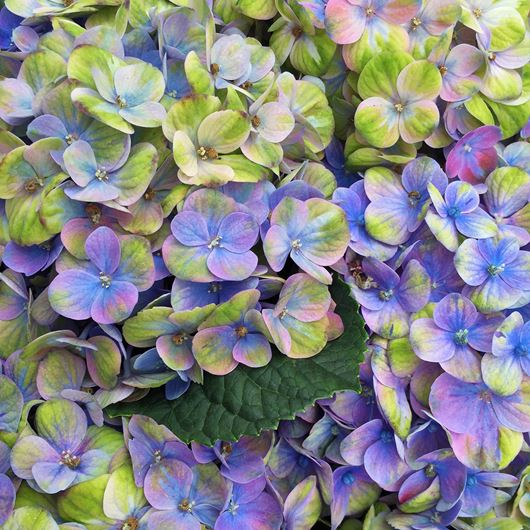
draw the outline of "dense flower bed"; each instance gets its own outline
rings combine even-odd
[[[6,0],[0,11],[0,527],[10,530],[172,530],[445,529],[523,530],[530,519],[530,145],[530,43],[527,2],[520,0],[114,0]]]

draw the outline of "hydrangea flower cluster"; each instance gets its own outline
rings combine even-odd
[[[47,530],[174,530],[445,529],[524,530],[530,519],[530,40],[527,2],[512,0],[108,0],[4,0],[0,16],[0,528]],[[307,397],[309,408],[277,412],[276,430],[253,426],[263,412],[262,402],[242,416],[251,434],[207,444],[181,439],[161,422],[141,413],[117,418],[111,407],[138,403],[159,391],[179,415],[179,404],[201,384],[212,403],[220,400],[206,385],[239,374],[265,374],[277,359],[297,367],[319,360],[336,345],[347,326],[332,287],[343,280],[357,303],[369,334],[357,393],[354,380],[317,401]],[[223,405],[238,415],[246,396],[235,389]]]

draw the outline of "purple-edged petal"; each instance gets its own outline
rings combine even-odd
[[[220,246],[234,253],[242,253],[248,251],[256,242],[259,232],[259,227],[253,216],[249,214],[241,212],[234,212],[225,217],[222,221],[218,230],[218,234],[222,237]]]
[[[91,317],[91,308],[101,286],[99,278],[88,273],[80,270],[71,269],[60,273],[52,282],[49,287],[48,294],[50,303],[53,309],[58,313],[69,318],[76,320],[83,320]]]
[[[235,281],[240,281],[249,277],[254,271],[258,263],[258,258],[253,252],[249,251],[237,254],[231,252],[221,247],[214,247],[206,260],[209,271],[215,276],[224,280]]]
[[[91,317],[97,322],[101,324],[110,324],[122,321],[130,315],[138,300],[138,289],[132,283],[124,281],[111,281],[110,286],[106,288],[100,285],[91,307]]]
[[[195,246],[208,245],[216,234],[211,235],[208,230],[208,227],[202,215],[193,211],[182,211],[173,220],[171,224],[171,229],[174,236],[181,244],[188,246]]]
[[[88,237],[85,244],[85,250],[88,257],[102,273],[111,274],[117,269],[120,262],[121,255],[120,242],[113,230],[107,227],[99,227],[93,232]]]
[[[233,349],[233,356],[236,361],[251,367],[259,367],[264,366],[270,361],[272,354],[270,345],[267,339],[262,334],[247,334],[247,335],[239,339]]]
[[[87,186],[90,182],[96,178],[96,172],[98,168],[97,162],[91,145],[82,140],[75,142],[66,149],[63,155],[64,162],[66,170],[74,182],[81,187]]]

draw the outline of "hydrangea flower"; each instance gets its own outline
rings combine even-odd
[[[480,314],[470,300],[459,294],[453,293],[446,296],[436,304],[433,313],[433,318],[419,318],[413,321],[410,327],[410,337],[411,345],[415,352],[421,359],[431,362],[439,362],[445,371],[463,380],[474,381],[480,378],[480,359],[475,350],[488,353],[492,347],[492,340],[496,329],[502,321],[502,316],[493,314],[488,316]]]
[[[499,395],[511,395],[519,389],[525,376],[530,376],[530,324],[524,321],[520,313],[512,312],[496,330],[493,336],[491,354],[486,354],[482,359],[482,373],[485,383]]]
[[[524,295],[524,291],[530,291],[530,252],[520,251],[518,241],[513,238],[489,238],[480,240],[468,239],[461,244],[455,255],[455,267],[461,277],[470,287],[469,297],[475,304],[479,310],[488,313],[505,309],[515,303]]]
[[[101,446],[97,448],[91,438],[98,432],[93,430],[87,431],[87,418],[79,406],[67,400],[50,400],[38,408],[36,418],[37,434],[22,437],[13,447],[11,455],[11,465],[15,474],[22,479],[33,479],[42,490],[48,493],[62,491],[73,485],[101,475],[108,471],[113,450],[110,446],[104,450]]]
[[[497,158],[497,153],[494,147],[496,143],[500,141],[501,137],[501,132],[498,127],[490,126],[483,126],[465,134],[455,145],[449,153],[447,157],[446,166],[447,175],[451,178],[458,176],[461,180],[474,184],[478,184],[484,181],[487,176],[496,168]]]
[[[434,131],[439,121],[439,111],[434,101],[439,94],[442,84],[441,74],[434,65],[425,60],[415,61],[406,53],[385,51],[371,59],[359,76],[358,91],[363,100],[355,111],[355,126],[364,139],[375,147],[384,148],[393,146],[400,138],[410,144],[427,139]],[[422,83],[418,84],[416,79],[422,79]]]
[[[430,295],[430,280],[425,270],[419,262],[415,260],[409,261],[405,268],[401,277],[389,266],[373,258],[364,258],[361,267],[362,280],[354,280],[349,282],[354,296],[361,306],[363,316],[370,328],[380,335],[386,338],[397,338],[405,336],[409,330],[409,314],[419,310],[428,302]]]
[[[79,109],[109,126],[130,135],[135,131],[133,125],[143,127],[159,127],[166,115],[165,109],[159,102],[164,93],[165,82],[161,72],[150,64],[142,62],[134,64],[126,65],[115,68],[93,66],[91,72],[95,89],[87,87],[77,87],[72,92],[72,100]],[[81,57],[76,56],[77,60],[82,61]],[[92,49],[89,53],[97,54]]]
[[[336,262],[344,253],[349,240],[349,233],[344,212],[341,208],[318,198],[310,199],[304,202],[291,197],[285,197],[273,211],[270,219],[271,225],[263,241],[265,255],[273,271],[281,271],[284,267],[289,256],[302,270],[323,283],[330,284],[332,279],[330,274],[323,268]]]
[[[365,216],[366,231],[374,238],[390,245],[398,245],[404,243],[412,232],[418,229],[427,212],[429,197],[429,184],[441,193],[445,192],[447,185],[447,178],[445,174],[434,160],[427,157],[422,157],[412,161],[406,165],[401,176],[386,168],[371,168],[365,173],[364,186],[368,199],[372,202],[366,207]]]
[[[429,209],[425,219],[434,236],[449,250],[455,252],[458,247],[458,232],[468,237],[479,239],[484,239],[497,236],[497,226],[493,219],[479,206],[480,200],[479,194],[473,186],[465,182],[451,182],[446,189],[444,198],[432,184],[428,185],[429,192],[435,211]]]
[[[244,280],[252,274],[257,264],[257,256],[250,250],[257,240],[258,234],[258,226],[253,216],[246,212],[234,201],[216,190],[205,189],[194,192],[187,198],[182,211],[175,216],[171,224],[172,234],[165,242],[162,249],[165,263],[170,271],[179,279],[206,282],[222,279],[234,281]]]
[[[54,279],[49,288],[50,303],[56,312],[79,321],[90,317],[100,324],[108,324],[120,321],[130,315],[138,299],[138,293],[152,286],[154,273],[153,263],[148,242],[144,239],[137,236],[125,236],[121,241],[112,230],[106,227],[99,227],[86,239],[85,250],[89,261],[79,262],[72,268],[63,271]]]

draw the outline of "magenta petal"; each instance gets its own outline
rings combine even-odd
[[[88,236],[85,246],[85,250],[88,257],[96,266],[102,272],[106,274],[112,274],[117,268],[120,262],[121,252],[119,239],[112,229],[104,226],[98,228]]]
[[[249,251],[239,254],[233,253],[221,247],[215,247],[211,252],[207,259],[207,265],[210,272],[219,278],[231,281],[240,281],[249,277],[254,271],[258,262],[258,258],[253,252]]]
[[[138,300],[138,290],[133,284],[125,281],[111,281],[110,287],[106,288],[99,286],[91,309],[91,317],[97,322],[101,324],[110,324],[122,321],[130,315]]]

